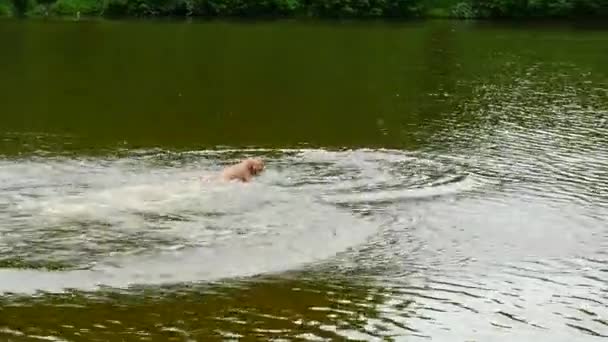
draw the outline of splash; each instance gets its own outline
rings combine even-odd
[[[3,238],[0,242],[0,259],[3,263],[1,292],[59,291],[69,288],[93,290],[99,286],[126,287],[136,284],[157,284],[204,281],[289,270],[326,259],[362,244],[384,224],[383,219],[359,213],[362,203],[407,201],[468,191],[479,184],[457,166],[400,151],[383,150],[326,151],[322,150],[225,150],[217,151],[168,152],[164,151],[135,152],[126,157],[81,159],[44,157],[0,161],[0,219]],[[223,165],[253,154],[264,155],[269,169],[253,183],[245,184],[217,182],[214,177]]]

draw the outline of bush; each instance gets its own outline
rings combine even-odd
[[[476,17],[476,14],[473,8],[471,3],[467,1],[463,2],[461,2],[452,7],[450,11],[450,17],[454,18],[465,19],[471,19]]]
[[[25,15],[26,12],[33,7],[31,2],[27,0],[12,0],[12,8],[15,12],[15,15],[19,15],[20,16]]]
[[[401,17],[419,15],[422,9],[421,1],[417,0],[310,0],[309,4],[310,12],[316,15],[324,17]]]
[[[471,5],[474,12],[477,16],[484,17],[561,17],[584,16],[600,16],[608,14],[608,1],[604,0],[470,0]]]
[[[293,14],[301,8],[299,0],[109,0],[106,10],[106,14],[111,15],[158,16],[156,15],[205,16],[276,16]]]
[[[533,13],[538,16],[547,15],[555,17],[576,16],[589,16],[605,14],[608,9],[608,2],[599,0],[530,0],[530,6]]]
[[[73,15],[78,12],[85,15],[131,16],[215,16],[272,17],[304,14],[322,17],[412,17],[421,15],[459,18],[544,17],[593,16],[608,16],[608,0],[56,0],[0,0],[0,15],[45,15],[49,13],[57,15]]]
[[[83,15],[95,15],[101,13],[103,9],[103,4],[102,0],[58,0],[50,6],[50,12],[56,15],[62,16],[67,15],[73,15],[79,12]]]
[[[376,17],[387,16],[402,17],[419,13],[419,0],[110,0],[107,10],[107,14],[152,15],[179,14],[203,16],[283,16],[306,13],[318,16],[329,17]]]
[[[127,0],[108,0],[104,9],[104,10],[103,14],[109,16],[122,16],[127,15],[127,13],[128,5]]]
[[[293,14],[300,8],[301,4],[298,0],[199,0],[197,10],[204,15],[237,16],[277,16]]]
[[[4,0],[0,0],[0,17],[5,17],[14,15],[13,14],[13,8],[12,4],[8,1]]]

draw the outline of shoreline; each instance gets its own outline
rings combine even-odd
[[[371,22],[375,21],[398,22],[424,20],[466,20],[505,22],[512,21],[524,22],[537,21],[541,22],[554,21],[583,21],[598,22],[608,20],[608,3],[604,4],[601,0],[590,0],[583,4],[574,0],[565,0],[558,6],[549,0],[540,0],[538,4],[517,5],[516,0],[504,0],[497,2],[485,3],[478,0],[280,0],[164,0],[160,1],[150,0],[0,0],[0,18],[32,18],[70,20],[87,20],[100,19],[117,20],[154,19],[210,21],[216,20],[259,21],[291,20],[340,21],[354,21]]]
[[[240,23],[244,24],[290,22],[321,24],[406,24],[429,22],[453,22],[501,25],[519,24],[532,27],[537,26],[541,27],[546,26],[570,24],[582,27],[604,28],[608,29],[608,17],[567,17],[563,18],[547,17],[525,17],[491,18],[484,17],[474,18],[443,17],[435,16],[405,17],[396,18],[392,17],[377,17],[373,18],[363,17],[350,17],[346,18],[336,17],[298,16],[286,16],[278,17],[262,16],[258,17],[238,16],[176,16],[172,15],[162,16],[130,16],[62,15],[48,15],[0,16],[0,21],[28,21],[51,22],[147,22],[170,23]]]

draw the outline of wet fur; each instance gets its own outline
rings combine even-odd
[[[222,175],[222,179],[226,181],[238,180],[244,182],[249,182],[255,176],[262,172],[264,168],[264,164],[262,160],[258,159],[250,158],[252,159],[247,159],[235,165],[230,166],[223,170]]]

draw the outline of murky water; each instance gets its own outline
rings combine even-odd
[[[0,132],[0,335],[3,340],[110,341],[203,341],[221,339],[300,340],[593,341],[608,337],[608,69],[606,65],[608,34],[600,29],[575,29],[564,27],[500,27],[476,23],[357,24],[271,23],[262,24],[94,23],[49,23],[0,21],[0,39],[14,48],[0,56],[0,71],[7,79],[0,87],[3,106]],[[213,178],[223,166],[247,156],[262,156],[267,162],[267,172],[250,184],[222,184]],[[139,49],[125,50],[133,40]]]

